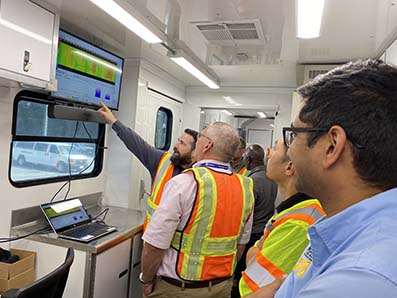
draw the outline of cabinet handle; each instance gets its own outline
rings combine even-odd
[[[119,274],[119,280],[121,278],[128,273],[128,269],[126,269]]]

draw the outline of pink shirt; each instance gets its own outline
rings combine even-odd
[[[166,185],[158,208],[154,214],[142,238],[145,241],[155,247],[162,249],[166,249],[163,259],[157,274],[158,275],[166,276],[178,279],[175,268],[177,256],[177,250],[170,248],[170,244],[176,230],[182,230],[187,222],[193,206],[197,187],[196,182],[193,175],[182,173],[172,178]],[[248,243],[250,237],[252,225],[252,213],[244,228],[244,231],[240,239],[239,244],[244,244]],[[203,160],[192,167],[197,167],[204,163],[208,163],[217,164],[228,168],[228,164],[223,163],[211,160]],[[230,169],[216,168],[210,167],[214,170],[220,172],[231,173]]]

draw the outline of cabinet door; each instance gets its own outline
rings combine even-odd
[[[1,39],[0,56],[0,68],[4,70],[42,80],[49,82],[50,78],[51,65],[55,20],[55,15],[50,12],[27,0],[0,0],[0,35]],[[24,61],[25,57],[29,60],[28,65],[24,68]]]
[[[92,297],[99,298],[107,298],[111,297],[124,298],[128,298],[128,286],[130,262],[131,246],[131,239],[128,239],[96,256],[95,277],[95,281],[93,295]]]

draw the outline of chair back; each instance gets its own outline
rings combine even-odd
[[[68,248],[67,254],[64,262],[57,268],[43,277],[39,279],[32,284],[20,289],[13,289],[5,292],[0,296],[3,298],[57,298],[62,298],[65,287],[71,266],[73,262],[74,258],[74,252],[72,248]]]

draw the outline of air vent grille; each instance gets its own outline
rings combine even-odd
[[[309,70],[308,78],[310,79],[310,80],[315,78],[316,77],[321,74],[324,74],[328,72],[328,70]]]
[[[261,24],[259,19],[244,21],[233,21],[229,22],[225,21],[213,22],[192,22],[208,41],[215,42],[231,42],[238,41],[239,43],[250,42],[260,42],[262,45],[264,42],[264,36]]]

